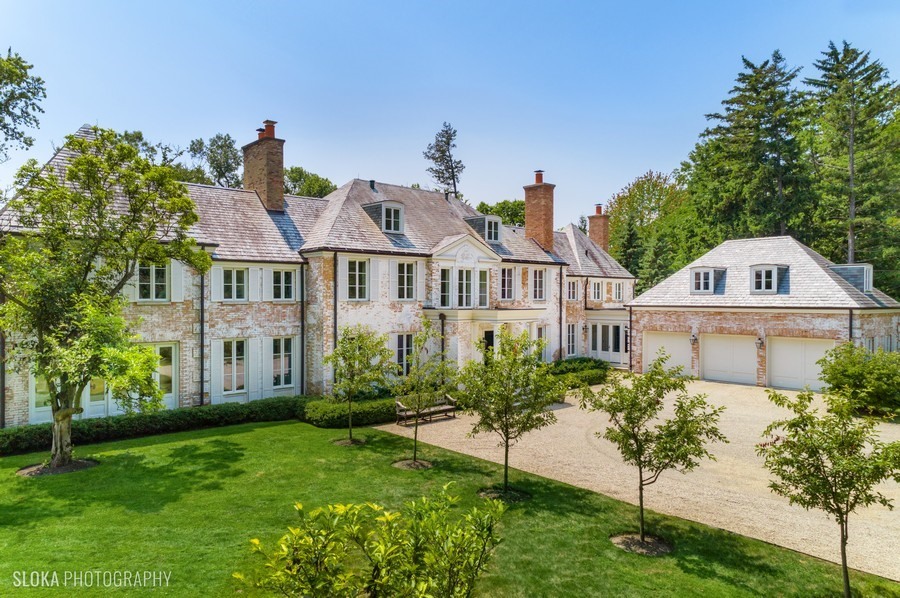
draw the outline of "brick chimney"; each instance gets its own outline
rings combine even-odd
[[[244,158],[243,181],[244,189],[255,190],[258,194],[267,210],[278,211],[284,211],[284,175],[283,152],[284,140],[275,137],[275,121],[265,119],[263,128],[257,129],[258,139],[242,147]]]
[[[535,184],[524,186],[525,196],[525,234],[527,238],[534,239],[545,251],[552,251],[553,247],[554,193],[555,184],[543,183],[543,170],[535,170]]]
[[[595,214],[588,217],[589,224],[588,229],[588,235],[590,239],[602,249],[608,253],[609,247],[609,218],[608,214],[603,214],[602,204],[596,204],[595,209]]]

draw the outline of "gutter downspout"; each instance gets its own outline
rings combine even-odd
[[[338,339],[338,293],[339,289],[338,272],[338,253],[336,250],[333,254],[333,340],[332,351],[336,350],[336,347]],[[337,381],[333,371],[332,382],[333,384]]]
[[[206,289],[205,280],[205,273],[200,273],[200,311],[199,315],[200,337],[199,356],[201,372],[199,389],[200,397],[200,406],[204,406],[205,388],[205,374],[204,370],[205,364],[205,328],[206,324],[205,311],[205,293]]]
[[[306,281],[305,264],[301,264],[300,269],[300,286],[301,290],[300,301],[301,301],[300,312],[300,391],[302,395],[306,395],[305,364],[306,364],[305,355],[306,349],[305,326],[306,308],[305,310],[306,298]]]
[[[445,332],[446,314],[442,312],[443,313],[439,313],[439,319],[441,327],[441,361],[443,362],[445,359]]]
[[[6,428],[6,339],[5,332],[0,329],[0,429]],[[0,302],[5,302],[5,297],[0,294]]]
[[[848,333],[848,341],[852,343],[853,341],[853,308],[849,309]]]
[[[633,337],[632,314],[632,307],[630,306],[628,307],[629,315],[629,322],[628,333],[629,347],[628,345],[629,353],[629,371],[633,373]]]
[[[562,360],[563,352],[562,353],[563,341],[563,331],[562,327],[563,319],[564,299],[563,290],[563,267],[560,265],[559,276],[559,352],[557,361]]]

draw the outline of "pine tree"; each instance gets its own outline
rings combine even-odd
[[[436,133],[434,142],[428,145],[422,155],[434,165],[426,170],[438,184],[448,191],[452,189],[454,195],[458,196],[458,185],[461,173],[464,171],[465,167],[462,161],[454,158],[453,153],[457,132],[448,122],[444,122],[442,128]]]

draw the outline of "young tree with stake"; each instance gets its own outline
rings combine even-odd
[[[378,334],[367,326],[355,325],[342,328],[337,344],[333,352],[325,357],[324,363],[333,367],[334,373],[333,397],[336,402],[346,402],[348,407],[348,430],[350,444],[354,442],[352,428],[352,410],[353,402],[368,394],[377,386],[386,386],[390,377],[398,369],[392,360],[393,354],[387,345],[387,336]]]
[[[509,449],[525,434],[556,422],[555,414],[548,408],[553,404],[562,400],[566,391],[564,383],[550,372],[549,367],[542,359],[544,340],[530,341],[527,330],[515,337],[506,328],[501,328],[495,354],[488,354],[489,349],[482,345],[481,350],[485,357],[482,361],[469,361],[461,371],[460,382],[464,390],[460,403],[465,411],[476,416],[477,420],[470,434],[490,432],[500,437],[500,444],[504,449],[504,470],[503,491],[508,492]]]
[[[454,388],[456,371],[451,361],[447,359],[444,352],[433,350],[441,335],[435,329],[431,321],[423,316],[421,329],[413,337],[412,353],[407,357],[409,369],[396,387],[396,395],[402,397],[403,405],[414,412],[414,431],[413,462],[417,462],[417,448],[418,422],[423,413]]]
[[[595,434],[615,444],[626,463],[637,467],[639,482],[640,540],[645,543],[644,488],[656,482],[663,471],[675,469],[684,473],[696,468],[702,458],[716,459],[706,448],[707,441],[728,442],[718,429],[718,421],[724,407],[713,408],[705,400],[705,395],[688,395],[687,380],[682,374],[680,367],[665,368],[668,355],[661,351],[646,373],[639,375],[629,372],[614,377],[611,382],[597,393],[584,388],[580,407],[593,411],[601,411],[610,416],[610,425],[604,432]],[[674,393],[674,414],[670,419],[660,420],[665,398]]]
[[[757,453],[764,457],[766,466],[777,479],[770,482],[772,491],[807,509],[821,509],[839,524],[844,597],[851,597],[847,556],[848,526],[849,515],[859,508],[877,504],[892,508],[890,500],[874,489],[878,484],[891,478],[900,483],[900,441],[885,445],[879,441],[876,432],[876,420],[854,418],[852,401],[838,395],[826,394],[827,412],[821,416],[811,406],[814,396],[812,392],[802,392],[793,400],[773,390],[768,390],[769,398],[775,405],[792,411],[793,418],[774,421],[762,434],[769,440],[757,446]]]

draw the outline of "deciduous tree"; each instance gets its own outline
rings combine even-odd
[[[662,351],[644,374],[637,375],[628,371],[617,376],[597,393],[584,388],[580,407],[593,411],[601,411],[610,417],[610,426],[595,435],[615,443],[625,463],[637,467],[639,483],[640,539],[645,543],[644,500],[644,488],[656,482],[663,472],[674,469],[684,473],[696,468],[702,458],[715,458],[705,446],[710,441],[728,442],[718,428],[718,421],[723,408],[713,408],[706,401],[704,395],[690,395],[680,367],[666,368],[667,355]],[[667,397],[674,394],[674,415],[667,419],[660,418]]]
[[[24,60],[18,53],[14,53],[10,47],[5,58],[0,54],[0,164],[8,159],[8,151],[12,145],[28,149],[33,143],[33,138],[26,134],[27,129],[39,127],[38,113],[43,113],[40,103],[46,96],[44,81],[32,73],[33,65]]]
[[[315,197],[319,198],[324,197],[337,189],[337,186],[328,179],[298,166],[294,166],[285,169],[284,176],[285,180],[284,191],[287,194],[306,197]]]
[[[488,204],[485,202],[480,202],[476,208],[477,211],[486,215],[492,215],[500,217],[503,223],[510,226],[524,226],[525,222],[525,209],[524,200],[503,200],[494,204]]]
[[[243,163],[243,159],[234,139],[228,134],[217,133],[206,142],[201,138],[190,141],[188,152],[206,171],[215,184],[222,187],[235,188],[240,188],[242,184],[241,168]]]
[[[501,328],[496,352],[491,352],[482,344],[483,361],[469,361],[461,370],[460,381],[463,391],[460,402],[465,411],[474,415],[477,419],[471,431],[472,435],[487,432],[497,435],[504,450],[504,470],[503,491],[508,492],[509,449],[526,433],[556,423],[556,416],[548,407],[564,398],[566,390],[561,378],[551,374],[548,364],[542,361],[544,340],[530,341],[527,330],[515,337],[507,329]]]
[[[66,466],[72,459],[71,418],[82,412],[81,394],[93,378],[103,378],[115,398],[126,408],[157,406],[160,394],[152,378],[157,359],[149,347],[136,344],[122,315],[122,291],[141,264],[164,263],[171,259],[180,260],[203,272],[209,265],[209,257],[188,236],[188,228],[198,220],[193,203],[169,167],[152,164],[119,134],[95,127],[89,137],[68,136],[64,147],[73,155],[63,173],[52,163],[44,168],[32,159],[17,173],[17,194],[2,214],[6,229],[0,235],[0,290],[7,300],[0,305],[0,325],[13,340],[11,355],[18,367],[46,380],[50,393],[53,435],[51,467]]]
[[[811,405],[815,396],[807,390],[793,399],[769,389],[769,398],[776,406],[792,411],[793,417],[773,422],[762,434],[768,440],[757,446],[757,453],[764,457],[766,466],[775,477],[769,484],[772,491],[807,509],[821,509],[839,524],[844,596],[850,598],[851,592],[847,562],[848,521],[850,514],[876,503],[892,509],[891,501],[874,488],[888,478],[900,482],[900,441],[885,445],[878,440],[875,420],[854,418],[852,402],[837,395],[826,394],[827,412],[821,415]]]
[[[391,376],[397,372],[397,366],[392,360],[393,354],[387,345],[387,335],[378,334],[369,327],[362,325],[355,325],[342,328],[334,351],[325,357],[324,363],[331,366],[334,371],[333,399],[339,402],[346,402],[348,406],[348,425],[349,441],[353,444],[352,413],[353,403],[370,394],[374,388],[387,386]]]

